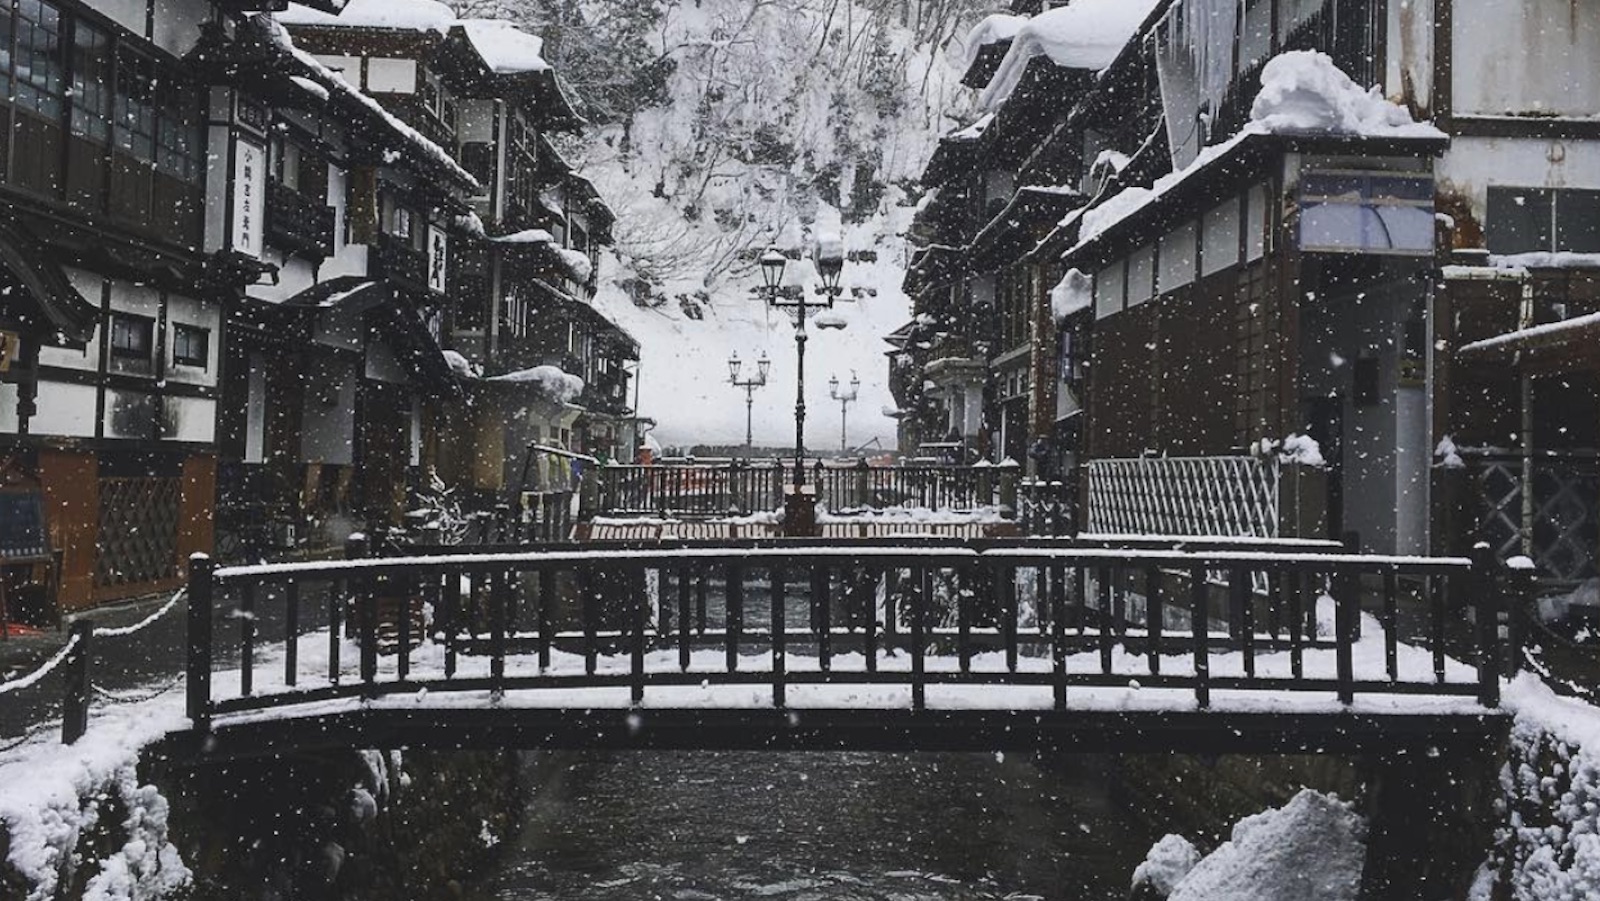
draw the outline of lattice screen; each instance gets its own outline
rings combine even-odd
[[[1534,497],[1532,549],[1531,554],[1542,576],[1562,581],[1579,581],[1596,576],[1596,545],[1600,524],[1597,520],[1596,499],[1600,497],[1600,465],[1593,459],[1541,457],[1534,461],[1533,476]],[[1522,462],[1516,457],[1485,457],[1475,460],[1480,538],[1490,543],[1502,558],[1524,553],[1521,537],[1522,505]]]
[[[180,490],[179,478],[136,477],[132,478],[104,478],[100,480],[99,541],[96,583],[99,587],[136,585],[174,578],[177,573],[177,536]]]
[[[1276,460],[1245,457],[1099,459],[1089,463],[1088,529],[1093,533],[1278,538],[1279,534],[1279,466]]]

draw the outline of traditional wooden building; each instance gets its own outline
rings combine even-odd
[[[238,28],[256,4],[202,2],[87,2],[24,0],[0,7],[5,45],[0,57],[0,112],[10,137],[0,155],[0,254],[4,267],[0,309],[7,363],[0,374],[0,466],[8,491],[38,494],[50,544],[61,553],[59,604],[65,611],[178,584],[189,552],[211,549],[227,312],[235,296],[263,270],[238,249],[259,240],[265,197],[229,195],[232,178],[248,165],[259,188],[265,159],[236,157],[229,134],[247,105],[218,109],[211,70],[193,64],[210,33]],[[220,230],[209,214],[231,201],[240,207]]]
[[[543,444],[631,457],[634,440],[624,363],[638,358],[637,343],[592,307],[598,248],[610,242],[615,217],[594,188],[563,159],[551,138],[582,126],[552,68],[542,59],[540,39],[503,22],[456,18],[443,4],[413,3],[413,16],[396,19],[382,3],[357,1],[335,16],[294,6],[279,18],[288,23],[298,45],[329,67],[360,74],[362,88],[387,110],[441,145],[477,178],[460,210],[444,210],[450,221],[441,227],[453,249],[440,289],[438,335],[449,350],[468,403],[438,407],[419,430],[425,458],[449,484],[476,492],[484,502],[498,500],[520,481],[527,446]]]
[[[1541,487],[1541,475],[1592,453],[1593,417],[1580,411],[1589,391],[1579,367],[1552,371],[1529,365],[1543,333],[1500,339],[1494,335],[1587,312],[1600,217],[1593,81],[1600,27],[1553,0],[1437,0],[1421,8],[1375,0],[1313,0],[1288,4],[1172,0],[1163,4],[1135,40],[1162,116],[1115,185],[1143,188],[1111,195],[1079,218],[1084,226],[1062,263],[1092,277],[1095,313],[1088,446],[1097,467],[1152,454],[1201,462],[1243,459],[1266,443],[1309,434],[1327,470],[1325,533],[1357,532],[1367,548],[1405,553],[1463,549],[1476,537],[1492,537],[1502,549],[1531,551],[1548,575],[1585,576],[1593,567],[1595,486]],[[1297,103],[1338,93],[1364,112],[1351,119],[1272,115],[1292,89]],[[1262,100],[1269,62],[1299,50],[1318,51],[1331,66],[1276,61],[1281,85]],[[1361,106],[1365,85],[1375,85],[1391,105]],[[1538,452],[1525,422],[1550,424]],[[1570,518],[1537,536],[1549,516]],[[1482,64],[1451,65],[1464,54]],[[1340,85],[1332,68],[1355,80]]]

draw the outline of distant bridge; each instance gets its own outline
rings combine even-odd
[[[1362,556],[1317,541],[1267,545],[1042,539],[922,540],[826,544],[803,541],[557,546],[225,568],[197,558],[190,582],[187,705],[195,727],[167,742],[170,751],[204,760],[334,746],[954,750],[1052,749],[1212,753],[1477,748],[1505,726],[1498,695],[1504,653],[1498,622],[1503,590],[1491,559]],[[213,634],[213,607],[236,606],[238,635]],[[221,669],[222,649],[237,644],[240,663]]]

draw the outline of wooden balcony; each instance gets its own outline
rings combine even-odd
[[[426,290],[427,266],[427,253],[412,246],[410,240],[387,233],[382,233],[373,247],[370,259],[370,273],[373,277],[386,279],[407,288],[420,291]]]
[[[335,217],[333,208],[273,179],[268,180],[267,213],[265,223],[265,237],[268,242],[287,251],[321,260],[332,255]]]

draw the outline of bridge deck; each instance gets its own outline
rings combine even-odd
[[[190,749],[222,756],[327,744],[444,746],[968,749],[1355,750],[1484,741],[1505,724],[1497,711],[1502,653],[1493,624],[1501,598],[1485,564],[1465,560],[1371,557],[1304,551],[1143,549],[985,541],[951,545],[669,546],[426,556],[214,570],[201,560],[192,589],[188,709],[199,731]],[[215,673],[210,608],[218,601],[238,603],[240,666]],[[283,609],[282,629],[258,635],[262,604]],[[1478,609],[1471,623],[1450,600],[1452,586]],[[325,615],[320,628],[300,629],[302,606]],[[1369,604],[1361,580],[1382,586]]]

